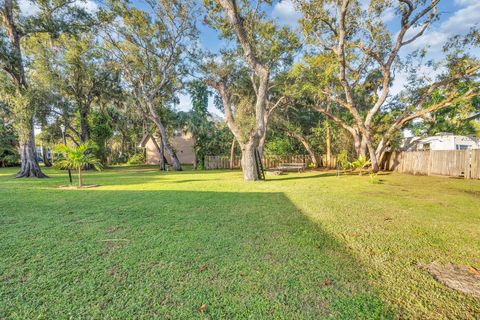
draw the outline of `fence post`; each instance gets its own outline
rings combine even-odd
[[[469,179],[471,178],[471,174],[472,156],[472,150],[467,150],[465,162],[465,166],[464,177],[465,179]]]

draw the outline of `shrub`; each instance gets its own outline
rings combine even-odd
[[[127,163],[133,165],[137,165],[146,163],[145,162],[145,157],[143,153],[139,153],[132,155],[129,159]]]
[[[352,168],[355,170],[359,169],[359,175],[362,175],[363,173],[363,169],[364,169],[372,164],[371,163],[365,156],[360,156],[360,157],[351,163]]]
[[[346,150],[342,150],[337,156],[337,161],[341,169],[345,170],[350,168],[351,164],[348,159],[348,151]]]

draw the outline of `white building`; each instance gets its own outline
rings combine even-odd
[[[405,140],[403,147],[403,149],[412,151],[417,150],[465,150],[480,149],[480,139],[474,136],[466,136],[456,135],[449,133],[440,133],[436,135],[424,138],[415,137],[411,138]]]

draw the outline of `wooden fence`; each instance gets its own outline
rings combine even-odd
[[[311,159],[309,155],[291,155],[287,156],[263,156],[262,161],[263,166],[267,169],[276,167],[283,163],[302,163],[307,164],[311,163]],[[233,160],[233,166],[230,165],[230,156],[207,156],[205,159],[205,167],[207,170],[218,169],[235,169],[241,167],[241,156],[235,156]],[[321,166],[326,163],[326,155],[316,155],[317,158]],[[331,162],[332,162],[331,166],[335,167],[336,162],[336,158],[332,156]]]
[[[449,150],[447,151],[425,151],[403,152],[394,152],[386,155],[386,160],[383,164],[383,169],[388,170],[417,175],[434,175],[470,178],[475,179],[480,179],[480,150]]]

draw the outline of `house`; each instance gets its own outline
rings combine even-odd
[[[465,150],[480,149],[480,139],[474,136],[468,136],[456,135],[449,133],[439,133],[434,136],[426,137],[425,138],[415,137],[405,139],[402,148],[404,150],[412,151],[431,150]]]
[[[186,133],[179,131],[174,131],[174,137],[169,141],[174,149],[179,160],[181,164],[193,164],[195,160],[194,145],[194,141],[192,136],[190,133]],[[139,147],[145,148],[146,159],[146,164],[154,164],[156,165],[160,163],[160,155],[159,150],[160,142],[160,138],[149,134],[145,135],[141,142],[140,141]],[[171,159],[167,152],[165,152],[165,157],[168,163],[172,163]]]

